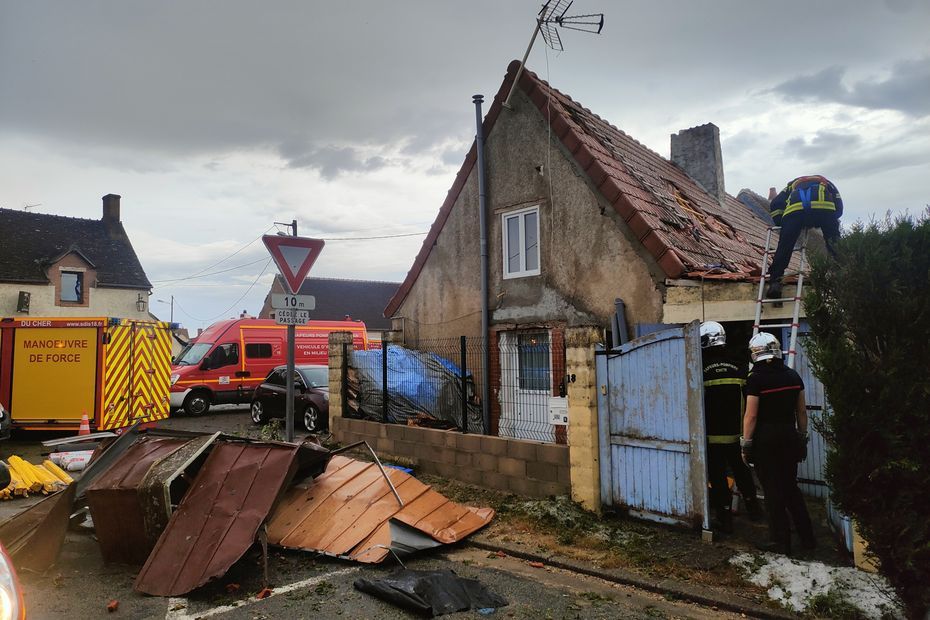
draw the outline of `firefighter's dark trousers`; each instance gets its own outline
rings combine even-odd
[[[732,471],[737,486],[744,499],[751,500],[756,499],[756,488],[750,471],[743,461],[738,443],[719,444],[713,443],[708,443],[707,451],[708,467],[708,479],[711,486],[711,505],[718,514],[731,506],[731,495],[727,482],[727,467]]]
[[[803,229],[808,228],[820,228],[825,239],[828,251],[832,254],[834,253],[833,245],[839,238],[839,221],[834,211],[811,209],[803,209],[783,217],[779,234],[779,240],[769,271],[771,282],[777,282],[783,275],[790,261],[791,255]]]
[[[789,514],[802,543],[807,546],[813,545],[814,537],[811,521],[802,495],[797,484],[797,440],[794,425],[759,425],[754,434],[754,460],[756,471],[763,489],[769,522],[769,532],[772,541],[784,545],[787,550],[791,547],[791,532],[789,524]]]

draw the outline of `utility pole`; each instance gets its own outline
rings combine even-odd
[[[286,372],[287,376],[286,389],[286,442],[293,442],[295,425],[294,416],[294,397],[295,388],[294,383],[296,326],[292,324],[287,325],[287,363]],[[297,220],[293,219],[291,224],[292,230],[292,236],[297,237]]]

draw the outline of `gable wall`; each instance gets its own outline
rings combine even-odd
[[[626,301],[628,322],[656,323],[662,319],[662,274],[639,242],[631,242],[626,225],[589,185],[556,138],[550,139],[545,118],[520,90],[512,100],[513,110],[502,110],[487,141],[490,297],[492,325],[502,326],[547,323],[608,326],[617,296]],[[480,335],[480,294],[477,171],[473,169],[417,279],[395,315],[395,328],[405,330],[406,339]],[[503,280],[502,219],[503,213],[540,205],[541,275]],[[543,175],[535,169],[543,165]]]

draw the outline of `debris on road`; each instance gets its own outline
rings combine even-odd
[[[94,452],[93,450],[74,450],[76,451],[54,452],[49,455],[49,459],[54,463],[67,471],[76,472],[82,471],[90,461]]]
[[[119,606],[119,601],[117,600],[112,600],[107,604],[106,608],[108,613],[112,613],[117,611]]]
[[[73,480],[51,462],[46,460],[42,464],[34,465],[17,456],[13,455],[8,458],[7,463],[11,480],[7,486],[0,490],[0,499],[11,499],[15,497],[28,497],[28,493],[40,493],[47,495],[54,493],[67,487]]]
[[[19,570],[43,571],[54,563],[66,533],[76,493],[77,485],[72,484],[63,492],[50,495],[31,507],[21,512],[0,525],[0,540],[14,561]]]
[[[288,548],[312,551],[365,563],[380,563],[392,553],[401,554],[457,542],[488,524],[494,516],[493,509],[467,507],[453,502],[407,473],[396,469],[388,469],[383,475],[376,464],[334,455],[325,473],[315,479],[298,483],[286,493],[270,519],[268,539],[271,544]],[[391,483],[396,490],[397,496],[392,492]]]
[[[297,454],[303,447],[293,444],[262,442],[230,442],[216,442],[194,480],[191,488],[181,501],[134,583],[134,589],[143,593],[161,596],[180,596],[224,574],[254,543],[260,528],[283,490],[290,482],[297,470]]]
[[[380,580],[359,579],[354,582],[355,588],[411,612],[430,617],[474,609],[495,609],[509,605],[508,601],[487,589],[484,585],[475,580],[460,577],[453,570],[423,571],[401,569]]]

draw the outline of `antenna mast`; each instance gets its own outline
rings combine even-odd
[[[526,61],[536,40],[537,35],[541,33],[546,44],[552,49],[559,51],[564,50],[557,27],[581,31],[599,35],[604,25],[604,13],[580,15],[565,15],[575,0],[548,0],[537,15],[536,22],[531,39],[517,72],[510,90],[503,106],[509,109],[511,98],[524,69]]]

